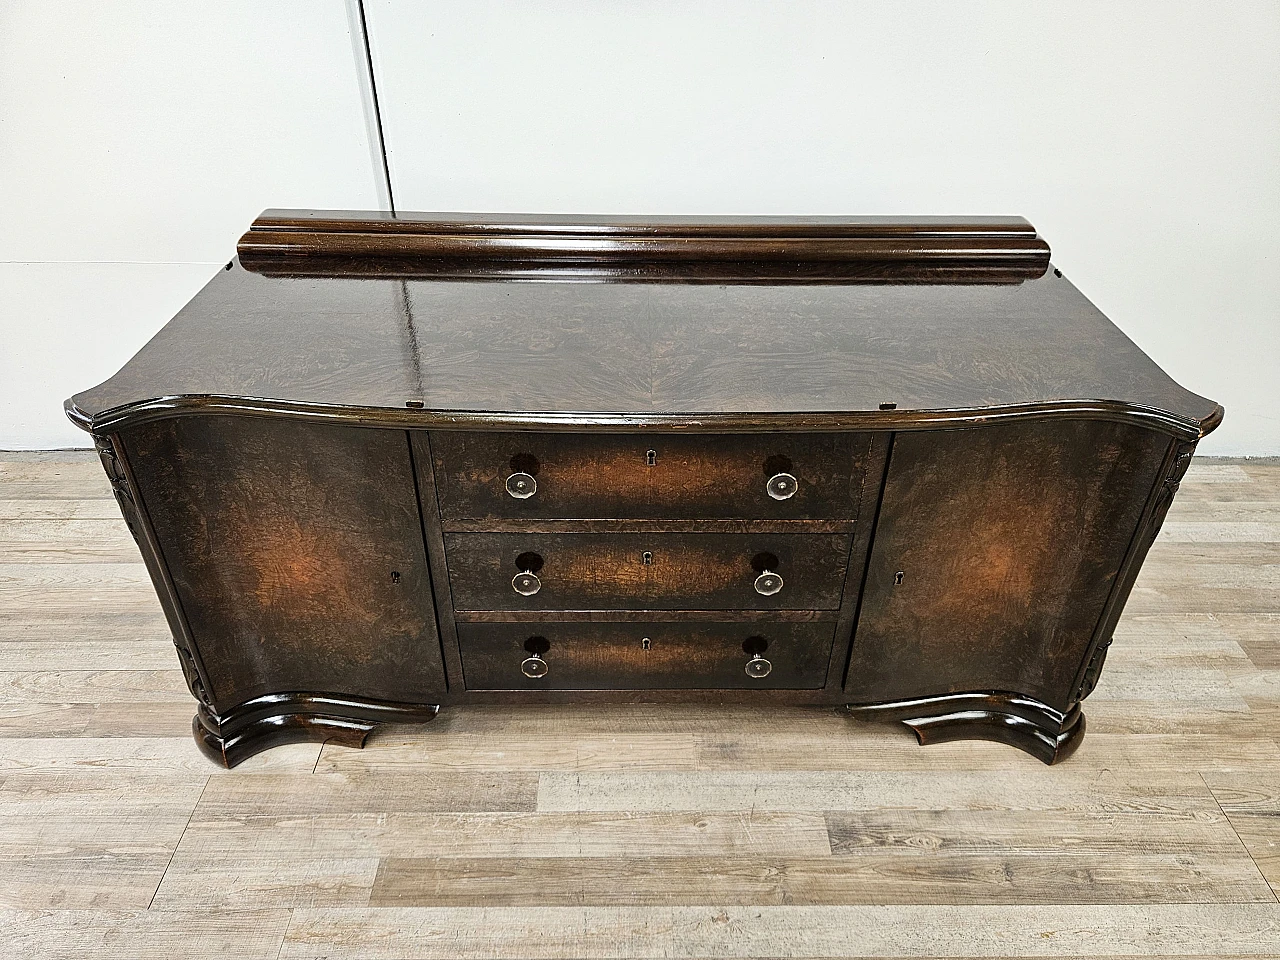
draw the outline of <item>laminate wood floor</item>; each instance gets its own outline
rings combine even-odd
[[[1196,461],[1130,600],[1099,688],[1086,704],[1089,730],[1077,755],[1052,769],[1001,744],[965,743],[919,748],[909,731],[855,723],[831,710],[643,706],[448,710],[433,724],[376,732],[365,751],[306,745],[276,748],[227,773],[202,758],[188,734],[192,709],[158,604],[94,456],[78,453],[0,454],[0,957],[445,958],[1280,956],[1280,464]]]

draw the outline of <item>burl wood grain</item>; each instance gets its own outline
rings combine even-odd
[[[834,535],[670,534],[522,534],[472,533],[445,535],[454,608],[461,611],[540,611],[562,609],[837,609],[840,603],[851,537]],[[516,594],[510,580],[521,569],[516,560],[527,552],[541,556],[542,564],[536,571],[542,587],[533,597]],[[756,592],[754,583],[761,554],[772,554],[785,584],[779,593],[765,597]]]
[[[713,689],[817,689],[824,685],[834,630],[833,623],[696,623],[656,620],[645,623],[597,623],[542,621],[534,623],[463,624],[458,627],[465,681],[468,690]],[[549,649],[541,655],[550,667],[545,678],[528,678],[521,671],[521,662],[530,655],[524,644],[534,636],[549,642]],[[744,642],[754,639],[773,668],[768,676],[755,680],[744,669],[752,654],[744,651]]]
[[[1004,425],[928,434],[900,434],[895,438],[846,683],[852,702],[887,701],[964,691],[997,690],[1032,696],[1062,711],[1073,700],[1072,684],[1159,471],[1169,441],[1160,435],[1120,424],[1063,421]]]
[[[327,276],[262,276],[232,261],[115,378],[68,401],[71,419],[123,454],[106,464],[118,484],[140,476],[143,507],[128,519],[163,562],[161,598],[190,649],[196,698],[213,685],[220,706],[251,695],[343,695],[347,719],[367,721],[374,699],[443,705],[468,699],[454,624],[645,619],[836,624],[827,688],[729,692],[763,700],[843,700],[857,707],[910,698],[908,718],[1019,744],[1064,733],[1067,709],[1096,678],[1104,643],[1155,528],[1156,504],[1173,440],[1188,446],[1219,425],[1223,408],[1176,385],[1057,270],[1044,269],[1047,249],[1025,222],[746,220],[354,216],[326,213],[273,215],[245,252],[320,265],[326,252],[369,268]],[[990,266],[999,250],[1033,252],[1041,275],[1020,283],[900,282],[978,238],[970,253]],[[861,276],[778,275],[778,263],[823,265],[830,255],[860,264]],[[398,275],[399,256],[472,263],[464,274]],[[720,263],[728,283],[706,275],[643,275],[655,256],[666,264]],[[511,500],[499,486],[519,459],[540,482],[529,501]],[[523,597],[511,587],[521,553],[537,554],[541,591]],[[768,499],[763,484],[775,469],[796,474],[801,491],[789,502]],[[752,585],[763,565],[785,578],[781,593],[763,597]],[[986,712],[954,710],[953,692],[987,697]],[[912,268],[880,284],[886,250]],[[556,696],[495,690],[479,696],[497,700]],[[539,261],[539,282],[516,282],[530,257]]]
[[[957,411],[1081,400],[1167,412],[1192,431],[1214,422],[1221,408],[1177,385],[1068,281],[1052,272],[1018,285],[927,286],[456,282],[263,277],[234,265],[216,275],[197,297],[109,382],[73,397],[71,410],[81,425],[98,427],[134,405],[160,398],[249,398],[252,405],[321,404],[329,415],[395,416],[427,426],[458,410],[503,420],[523,415],[533,429],[555,417],[587,424],[599,417],[682,416],[681,430],[698,430],[700,414],[732,415],[745,423],[796,413],[782,430],[803,432],[806,414],[860,415],[892,428],[922,411]]]
[[[211,683],[215,708],[221,711],[260,694],[293,691],[328,692],[420,703],[443,688],[443,673],[407,439],[405,433],[242,417],[173,418],[138,426],[123,437],[146,506]]]
[[[861,482],[871,441],[868,434],[794,434],[674,436],[659,434],[557,434],[438,431],[430,435],[441,513],[447,530],[451,520],[534,519],[856,519]],[[517,467],[533,473],[538,487],[528,499],[511,498],[503,484]],[[798,481],[795,493],[785,501],[771,498],[765,486],[770,477],[780,472],[791,473]],[[423,446],[423,434],[415,434],[415,442]]]

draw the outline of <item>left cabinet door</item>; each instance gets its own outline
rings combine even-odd
[[[221,712],[260,695],[286,692],[327,693],[407,703],[437,702],[445,682],[408,437],[401,431],[238,416],[189,416],[144,423],[123,432],[121,440],[212,690],[215,709]]]

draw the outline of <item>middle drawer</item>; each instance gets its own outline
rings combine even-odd
[[[847,535],[807,534],[529,534],[471,533],[444,535],[453,603],[456,611],[521,611],[614,609],[711,610],[746,609],[835,610],[840,604],[851,540]]]

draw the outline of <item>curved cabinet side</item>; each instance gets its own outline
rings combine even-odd
[[[273,743],[298,739],[364,740],[358,728],[378,720],[350,708],[351,703],[399,704],[409,713],[396,720],[430,718],[446,686],[407,435],[397,431],[269,419],[219,416],[159,420],[120,434],[138,505],[143,508],[170,591],[179,630],[199,668],[197,739],[206,751],[228,765]],[[255,704],[253,722],[229,719],[245,716],[246,704]],[[324,691],[334,691],[321,708],[314,704]]]
[[[188,689],[202,707],[211,707],[210,684],[189,631],[175,587],[165,563],[152,525],[138,491],[136,479],[117,435],[93,434],[95,446],[126,525],[137,545],[165,615]]]
[[[1078,702],[1088,697],[1096,687],[1111,643],[1113,633],[1146,556],[1158,535],[1182,480],[1190,465],[1196,445],[1193,441],[1171,444],[1167,456],[1164,472],[1149,500],[1146,512],[1117,580],[1088,652],[1081,664],[1077,679],[1074,699]]]

